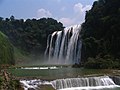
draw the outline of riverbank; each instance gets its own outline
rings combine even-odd
[[[16,79],[14,80],[20,80],[18,81],[26,80],[23,82],[28,82],[34,80],[32,81],[36,80],[35,82],[30,84],[30,85],[32,84],[34,85],[35,83],[39,83],[40,85],[38,85],[38,90],[40,89],[41,90],[54,90],[54,89],[51,84],[49,84],[45,85],[43,82],[47,81],[48,82],[55,81],[53,80],[60,79],[75,78],[82,78],[95,77],[104,76],[108,76],[113,79],[114,83],[115,82],[118,86],[119,84],[117,80],[119,80],[115,78],[117,77],[120,77],[120,70],[104,69],[91,69],[77,68],[73,68],[69,66],[67,67],[66,65],[65,67],[61,66],[57,67],[59,66],[38,66],[34,67],[30,66],[31,67],[15,67],[7,69],[8,72],[12,74],[11,75]],[[20,85],[24,86],[23,84]],[[40,84],[42,82],[43,84]]]
[[[1,71],[0,69],[0,90],[24,90],[21,86],[20,82],[18,82],[20,81],[15,78],[8,72],[7,71],[6,69],[2,69]]]
[[[23,78],[24,80],[24,77],[29,79],[30,78],[34,79],[35,78],[39,78],[43,80],[52,80],[56,79],[69,78],[89,76],[100,76],[105,75],[110,76],[110,75],[114,76],[116,75],[120,76],[120,70],[106,69],[90,69],[78,68],[66,67],[58,66],[60,67],[56,66],[38,66],[40,67],[36,66],[38,67],[19,67],[9,68],[7,71],[19,79],[19,78]]]

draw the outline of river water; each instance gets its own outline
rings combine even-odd
[[[28,80],[27,78],[23,80],[22,78],[20,81],[23,86],[25,90],[28,90],[28,88],[32,88],[34,90],[41,90],[37,88],[41,86],[39,85],[49,85],[53,86],[54,89],[59,90],[120,90],[120,89],[119,85],[116,85],[113,80],[109,77],[109,75],[115,73],[114,71],[110,70],[87,69],[79,68],[73,68],[69,66],[52,66],[46,67],[48,66],[44,66],[40,67],[24,67],[13,69],[10,72],[15,75],[19,77],[26,77],[24,76],[31,77],[36,77],[40,79],[30,79]]]

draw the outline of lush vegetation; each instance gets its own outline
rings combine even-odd
[[[83,42],[82,49],[82,61],[81,65],[83,65],[88,68],[119,68],[120,64],[120,27],[119,29],[120,23],[120,1],[118,0],[97,0],[99,1],[95,1],[91,9],[92,10],[87,11],[86,14],[85,21],[82,25],[82,31],[81,33]],[[3,19],[4,18],[0,17],[0,31],[3,33],[0,33],[0,52],[1,50],[0,54],[1,64],[4,60],[4,63],[7,63],[9,59],[9,63],[13,64],[14,62],[13,55],[13,50],[12,46],[9,42],[9,41],[10,40],[13,45],[14,45],[15,55],[15,59],[19,59],[19,62],[21,62],[21,59],[25,58],[26,60],[26,55],[27,57],[29,52],[33,56],[38,54],[38,56],[45,51],[47,39],[48,36],[55,31],[63,30],[64,29],[63,24],[51,18],[42,18],[37,20],[35,19],[29,19],[25,20],[21,19],[17,19],[16,20],[14,16],[9,17],[11,18],[7,18]],[[1,37],[5,37],[5,41],[1,38]],[[4,33],[5,35],[1,34]],[[10,39],[8,40],[7,37]],[[79,67],[80,65],[76,66]]]
[[[15,62],[14,57],[14,52],[13,47],[9,40],[8,41],[8,37],[4,35],[4,34],[0,32],[0,64],[12,64],[12,66]]]
[[[4,33],[4,34],[8,36],[13,45],[21,50],[23,50],[27,52],[33,53],[34,54],[39,53],[43,53],[45,51],[47,39],[48,35],[54,32],[54,31],[58,31],[63,29],[64,28],[62,23],[58,22],[55,20],[51,18],[42,18],[37,20],[35,19],[29,19],[25,20],[21,19],[15,19],[14,15],[9,18],[3,19],[1,16],[0,21],[0,31]]]
[[[118,0],[97,0],[99,1],[95,1],[92,7],[92,9],[86,12],[85,23],[83,23],[82,28],[82,36],[83,40],[82,55],[83,63],[87,63],[84,65],[89,68],[91,67],[94,68],[116,68],[120,66],[120,26],[120,1]]]

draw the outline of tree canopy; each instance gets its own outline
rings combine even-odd
[[[0,21],[0,31],[4,33],[4,34],[8,36],[13,45],[16,46],[16,47],[31,53],[34,52],[44,52],[46,47],[47,38],[49,34],[53,33],[54,31],[58,31],[63,29],[64,28],[62,23],[58,22],[56,22],[58,21],[51,18],[42,18],[37,20],[35,19],[29,19],[25,20],[21,19],[15,19],[14,15],[9,18],[3,19],[1,16]]]
[[[113,57],[113,61],[120,59],[120,27],[119,29],[120,23],[120,1],[118,0],[99,0],[94,2],[92,7],[91,10],[87,11],[86,14],[85,21],[82,26],[82,30],[83,46],[82,50],[83,52],[82,56],[84,61],[87,60],[88,60],[89,57],[95,58],[99,56],[99,57],[104,58],[104,56],[109,55]]]

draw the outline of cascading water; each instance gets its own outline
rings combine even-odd
[[[111,78],[108,77],[110,76],[102,76],[98,77],[90,77],[86,78],[88,77],[84,78],[75,78],[59,79],[51,81],[43,81],[39,79],[31,80],[22,80],[19,82],[23,85],[24,89],[25,90],[41,90],[40,87],[42,85],[50,85],[56,90],[115,90],[117,89],[114,89],[115,88],[119,88],[119,89],[116,90],[118,90],[120,89],[120,87],[120,86],[116,85]],[[113,89],[111,89],[112,87]]]
[[[48,55],[48,62],[51,64],[72,64],[79,63],[81,58],[81,49],[82,43],[80,37],[81,25],[77,25],[73,26],[66,28],[62,31],[58,31],[54,32],[51,36],[48,37],[47,43],[47,47],[45,53],[45,55]]]
[[[100,77],[95,77],[81,78],[75,78],[61,79],[56,80],[52,81],[51,82],[53,87],[57,90],[63,90],[61,89],[68,90],[84,90],[82,89],[87,90],[85,89],[89,90],[98,89],[99,90],[105,88],[109,88],[120,87],[114,83],[112,79],[107,76],[102,76]]]

